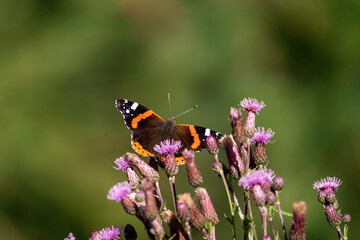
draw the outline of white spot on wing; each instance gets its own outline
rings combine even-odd
[[[125,111],[127,114],[131,112],[130,111],[129,109],[125,109],[127,110]]]
[[[211,130],[208,128],[206,128],[205,131],[205,136],[210,136]]]
[[[127,103],[129,101],[126,99],[124,99],[124,103]]]
[[[136,110],[136,108],[137,108],[139,104],[136,102],[134,102],[131,107],[132,110]]]

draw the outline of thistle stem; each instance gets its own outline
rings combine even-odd
[[[257,235],[253,218],[252,210],[251,205],[250,199],[250,195],[249,191],[244,189],[244,199],[245,211],[244,211],[246,220],[247,219],[250,220],[250,224],[251,230],[253,233],[254,239],[257,240]],[[248,226],[244,226],[245,228],[244,235],[244,239],[249,239],[249,230]]]
[[[265,207],[263,207],[259,206],[259,209],[261,214],[262,226],[263,236],[266,236],[267,234],[267,228],[266,211]]]
[[[169,176],[169,182],[171,190],[173,200],[174,208],[175,215],[177,215],[177,207],[176,209],[177,203],[176,195],[175,182],[175,176],[171,176],[170,178]]]
[[[339,239],[342,240],[347,240],[347,238],[345,238],[339,226],[336,227],[336,228],[338,235]]]
[[[267,210],[265,206],[264,208],[265,212],[267,216],[269,223],[272,233],[274,239],[276,238],[276,234],[272,218],[270,214]]]
[[[189,222],[185,222],[185,229],[188,235],[189,239],[190,240],[192,240],[191,229]]]
[[[155,186],[156,184],[156,191],[160,201],[162,207],[163,205],[164,207],[164,202],[163,198],[161,194],[160,185],[159,187],[159,182],[156,182]]]
[[[229,206],[231,213],[231,219],[232,227],[233,239],[235,240],[236,238],[235,224],[234,221],[235,220],[234,215],[234,211],[232,203],[231,196],[229,191],[229,187],[227,179],[225,177],[223,169],[221,168],[219,172],[223,182],[226,192],[228,200]],[[216,161],[219,165],[223,165],[219,162],[218,155],[219,154],[215,154],[214,157]]]
[[[277,208],[278,212],[282,227],[284,238],[284,240],[287,240],[287,234],[284,221],[283,216],[281,210],[280,203],[279,192],[277,191],[275,191],[276,197],[277,199],[275,204]]]

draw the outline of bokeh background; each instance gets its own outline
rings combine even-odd
[[[306,200],[308,208],[307,239],[337,239],[335,230],[328,225],[316,192],[312,187],[313,182],[327,176],[336,176],[343,180],[338,196],[342,211],[352,215],[349,235],[351,240],[360,234],[359,205],[360,126],[359,122],[360,84],[360,8],[358,0],[336,1],[267,1],[259,0],[221,1],[115,0],[111,1],[81,0],[77,1],[63,0],[0,0],[0,239],[63,239],[71,231],[79,239],[88,239],[92,231],[111,225],[134,225],[142,239],[146,239],[144,229],[137,219],[124,213],[122,206],[106,199],[107,192],[116,182],[125,180],[125,175],[113,169],[113,160],[131,150],[130,135],[114,105],[115,98],[126,98],[139,102],[166,118],[179,113],[197,104],[197,109],[181,117],[177,121],[205,126],[224,133],[230,133],[229,109],[245,97],[255,97],[267,104],[257,119],[257,125],[274,129],[276,142],[268,146],[269,166],[285,179],[285,188],[281,195],[283,209],[292,212],[292,201]],[[221,182],[211,170],[213,159],[205,150],[197,155],[197,163],[204,176],[204,184],[212,198],[221,220],[216,232],[223,239],[231,239],[231,230],[222,213],[229,214]],[[178,192],[193,191],[186,179],[185,167],[177,178]],[[170,191],[163,173],[162,187],[167,198]],[[168,108],[167,93],[172,95],[172,113]],[[201,235],[195,232],[194,239],[200,239]],[[290,220],[287,216],[285,224],[289,227]]]

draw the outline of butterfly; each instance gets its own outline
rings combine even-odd
[[[142,105],[136,102],[130,101],[126,99],[120,99],[115,101],[116,109],[122,113],[126,126],[131,132],[131,144],[134,150],[140,155],[144,156],[159,157],[159,154],[154,150],[154,146],[165,140],[170,139],[181,142],[182,146],[179,150],[176,156],[177,163],[180,165],[185,163],[185,159],[180,154],[185,148],[196,151],[200,151],[202,149],[207,147],[206,140],[206,136],[214,136],[217,140],[223,137],[221,133],[214,131],[210,129],[194,125],[180,124],[175,124],[175,118],[173,117],[165,120],[158,115],[153,111]]]

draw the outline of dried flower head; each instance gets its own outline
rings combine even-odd
[[[166,210],[161,213],[161,215],[162,219],[169,225],[170,231],[170,236],[173,236],[175,240],[176,239],[183,240],[189,239],[187,234],[185,230],[181,224],[178,219],[173,212],[169,210]]]
[[[103,229],[99,231],[100,239],[103,240],[112,240],[119,239],[121,232],[120,228],[119,228],[112,226],[111,227],[103,228]]]
[[[70,232],[67,238],[63,239],[66,240],[76,240],[76,239],[71,232]]]
[[[176,207],[177,209],[177,213],[180,220],[184,222],[188,222],[189,221],[191,216],[190,214],[190,210],[188,206],[183,202],[182,201],[181,203],[179,199],[179,202],[178,202]],[[180,197],[178,198],[180,199]]]
[[[199,202],[200,204],[201,209],[206,221],[211,223],[214,225],[218,223],[219,222],[218,217],[218,216],[213,205],[207,192],[205,188],[197,188],[195,191]]]
[[[129,183],[125,181],[125,182],[118,183],[111,188],[108,193],[107,197],[108,199],[113,201],[118,202],[122,201],[131,191],[131,187]]]
[[[251,188],[252,186],[257,184],[260,185],[264,184],[266,182],[272,184],[272,180],[275,176],[274,172],[273,170],[264,168],[265,169],[255,170],[253,171],[247,175],[241,178],[238,183],[241,186],[245,188]]]
[[[178,196],[178,202],[186,204],[190,211],[190,223],[195,227],[198,229],[199,229],[203,228],[205,224],[205,220],[204,216],[198,208],[195,203],[191,197],[189,193],[185,193]]]
[[[304,202],[294,202],[293,205],[293,221],[291,222],[290,233],[290,239],[293,240],[305,240],[306,238],[306,203]]]
[[[263,101],[259,102],[258,101],[257,99],[253,98],[245,98],[241,101],[240,102],[240,106],[245,109],[245,110],[254,112],[258,114],[259,111],[266,106]]]
[[[182,146],[181,142],[180,141],[176,141],[172,139],[167,139],[167,140],[160,142],[160,144],[159,145],[155,145],[154,150],[160,154],[160,155],[164,155],[175,154]]]
[[[130,167],[128,168],[127,168],[126,172],[128,180],[129,183],[132,189],[138,189],[140,185],[140,180],[138,174]]]
[[[317,181],[313,184],[313,188],[318,190],[319,191],[323,191],[327,189],[331,189],[332,191],[337,190],[340,185],[342,184],[341,180],[335,177],[328,177],[325,179],[326,178],[319,180],[321,181]]]
[[[128,161],[123,157],[120,157],[118,158],[113,162],[117,165],[113,167],[117,170],[120,170],[124,172],[126,172],[128,168],[131,168],[131,163]]]
[[[231,107],[230,112],[231,124],[232,130],[232,134],[234,138],[234,139],[238,144],[242,144],[245,140],[245,132],[242,120],[242,114],[241,109]]]
[[[128,196],[124,198],[121,202],[125,211],[129,214],[131,215],[135,215],[137,211],[137,206],[135,202]]]
[[[276,133],[269,128],[265,133],[265,129],[262,127],[263,128],[257,127],[259,128],[255,129],[255,132],[252,138],[251,137],[251,142],[254,143],[263,144],[272,143],[270,141],[274,135]]]
[[[241,157],[240,157],[237,145],[232,135],[225,135],[220,139],[220,143],[224,146],[227,157],[229,163],[229,167],[231,175],[235,178],[238,179],[240,175],[244,172],[244,164]]]

